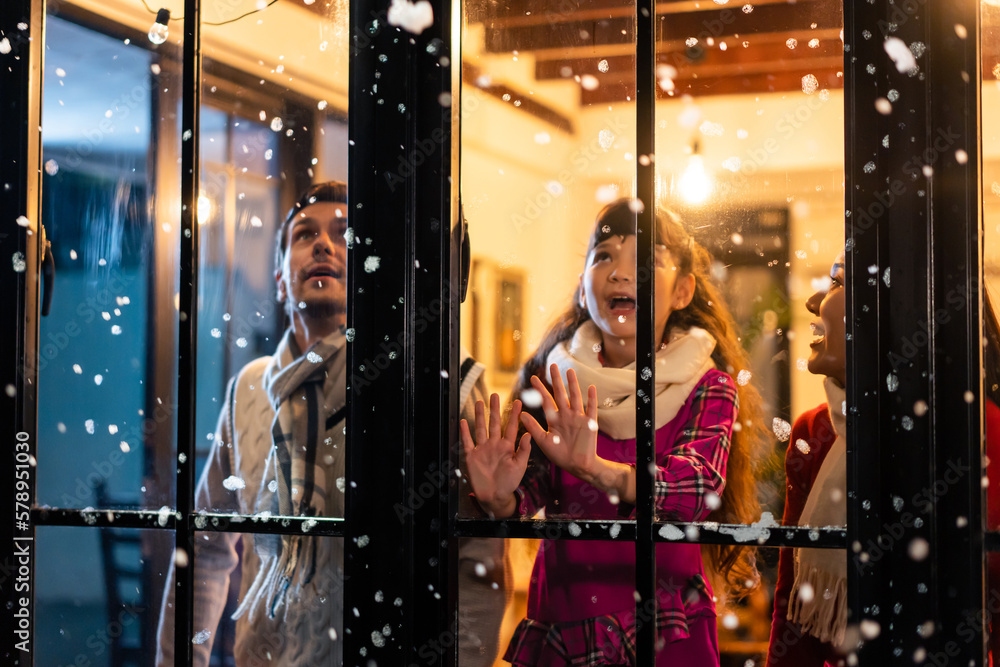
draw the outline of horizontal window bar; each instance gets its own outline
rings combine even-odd
[[[86,526],[98,528],[165,529],[172,530],[177,527],[177,514],[171,510],[152,511],[148,510],[84,509],[34,508],[31,512],[33,524],[40,526]]]
[[[654,542],[682,542],[705,544],[743,544],[772,547],[847,548],[847,531],[840,528],[768,527],[710,523],[668,523],[656,522],[654,526]],[[456,519],[454,537],[486,537],[532,539],[552,539],[632,542],[636,537],[636,525],[634,521],[617,521],[517,520]]]
[[[344,537],[344,520],[340,518],[276,517],[265,518],[249,515],[211,513],[199,513],[192,516],[189,528],[196,531],[252,533],[257,534],[304,534],[339,537]],[[174,530],[178,527],[179,514],[171,510],[150,511],[144,510],[87,509],[33,508],[32,521],[37,526],[77,526],[101,528],[161,529]]]
[[[556,520],[529,520],[511,519],[499,520],[477,519],[458,519],[455,523],[455,537],[487,537],[531,539],[602,540],[614,540],[634,543],[636,535],[635,521],[582,520],[578,521]]]

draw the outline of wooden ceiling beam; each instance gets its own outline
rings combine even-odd
[[[755,73],[743,75],[705,76],[679,78],[674,80],[675,88],[672,95],[662,90],[657,89],[657,99],[665,100],[685,95],[700,97],[719,95],[745,95],[778,92],[802,91],[802,77],[811,74],[817,77],[820,89],[835,90],[843,87],[843,79],[838,70],[806,70],[802,69],[773,73]],[[615,80],[600,85],[592,90],[583,90],[581,94],[581,105],[605,105],[635,100],[635,88],[634,81]]]
[[[559,11],[548,9],[539,10],[538,4],[532,2],[516,3],[524,6],[520,14],[515,13],[517,10],[509,4],[505,5],[502,12],[491,14],[483,11],[481,16],[473,7],[469,13],[469,22],[483,22],[488,29],[549,25],[568,21],[594,21],[615,18],[633,18],[635,14],[635,2],[622,3],[618,0],[612,0],[605,2],[585,2],[579,1],[562,4]],[[657,3],[655,12],[659,16],[705,13],[711,11],[720,11],[720,5],[704,0],[678,0]],[[789,5],[788,0],[754,0],[753,4],[754,8],[768,5]],[[741,5],[735,3],[728,9],[742,12]],[[571,9],[563,9],[567,4]]]
[[[798,39],[808,40],[815,29],[807,27],[815,24],[818,29],[841,31],[842,18],[839,12],[821,11],[822,7],[814,3],[803,2],[783,6],[775,5],[756,7],[749,15],[727,8],[717,11],[661,16],[657,22],[657,41],[686,40],[691,37],[707,40],[708,36],[719,40],[726,34],[749,39],[759,38],[768,33],[790,33]],[[572,14],[558,15],[566,21],[557,21],[550,24],[494,29],[487,26],[485,33],[485,51],[496,53],[570,47],[603,47],[611,45],[634,45],[634,21],[631,16],[605,19],[577,21]]]
[[[707,72],[711,77],[721,70],[728,70],[738,74],[743,72],[817,68],[826,69],[843,62],[843,44],[837,39],[821,42],[813,49],[802,43],[794,50],[779,42],[746,48],[738,45],[723,51],[717,48],[694,50],[690,49],[662,51],[657,54],[657,62],[674,66],[682,77],[695,72]],[[634,54],[625,55],[558,58],[544,58],[536,60],[535,77],[540,80],[566,78],[586,74],[596,76],[599,80],[610,76],[633,76],[635,69]]]

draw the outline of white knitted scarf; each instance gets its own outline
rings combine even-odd
[[[800,625],[804,631],[824,641],[839,645],[843,642],[847,623],[847,592],[846,587],[847,559],[843,549],[795,549],[795,573],[793,587],[789,598],[788,619]],[[846,393],[832,378],[827,377],[824,384],[828,400],[828,408],[837,438],[828,451],[810,491],[799,521],[800,526],[817,527],[846,526],[846,417],[844,413]]]
[[[277,516],[326,517],[326,475],[316,453],[323,451],[321,444],[335,433],[343,430],[344,420],[328,423],[346,403],[345,373],[346,351],[346,335],[339,331],[320,340],[299,356],[294,354],[290,329],[286,331],[264,373],[263,385],[275,414],[272,424],[272,446],[267,459],[255,506],[256,512]],[[258,534],[254,541],[261,568],[233,616],[234,620],[249,611],[251,619],[262,607],[272,619],[286,603],[286,596],[299,597],[303,587],[311,583],[316,569],[316,538],[302,535]]]
[[[548,356],[545,370],[554,363],[558,365],[564,384],[567,372],[571,367],[576,372],[584,397],[589,384],[597,388],[599,430],[615,440],[635,438],[636,376],[634,362],[623,368],[603,367],[599,358],[602,341],[600,330],[592,321],[587,321],[579,327],[570,341],[557,344]],[[671,334],[669,342],[656,353],[656,393],[655,416],[657,429],[674,418],[705,373],[715,367],[711,357],[716,345],[715,339],[704,329],[693,327],[685,331],[676,330]]]

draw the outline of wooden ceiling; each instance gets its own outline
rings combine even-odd
[[[749,94],[801,90],[804,76],[815,76],[819,89],[834,89],[843,87],[842,2],[827,0],[751,0],[745,4],[734,0],[667,0],[656,3],[657,64],[672,66],[673,91],[658,87],[658,96],[689,95]],[[580,81],[582,105],[603,104],[635,98],[635,3],[621,0],[561,0],[549,4],[528,0],[486,0],[482,3],[465,3],[469,23],[482,23],[485,31],[485,52],[493,54],[530,55],[535,58],[535,75],[538,80],[571,78]]]

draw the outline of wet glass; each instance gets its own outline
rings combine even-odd
[[[34,640],[36,664],[110,666],[133,664],[151,664],[156,651],[156,630],[174,537],[173,531],[82,527],[39,527],[36,532],[37,552],[35,575],[36,634]],[[168,616],[172,624],[172,610],[168,610]]]
[[[985,442],[987,489],[986,527],[992,531],[1000,530],[1000,459],[1000,409],[1000,336],[996,323],[997,304],[1000,300],[1000,122],[998,118],[1000,107],[1000,5],[984,0],[981,4],[982,92],[982,130],[984,286],[984,390],[986,412],[985,419]],[[987,613],[994,619],[1000,610],[1000,553],[992,552],[987,555],[987,589],[984,595]],[[987,626],[991,660],[1000,650],[1000,633]]]
[[[165,107],[163,88],[170,90],[181,31],[176,30],[167,42],[157,47],[129,24],[103,34],[87,26],[86,15],[72,3],[51,3],[46,25],[44,88],[42,98],[42,220],[56,269],[50,314],[40,319],[38,369],[38,504],[75,509],[97,504],[99,487],[133,507],[158,508],[171,502],[175,480],[169,462],[174,439],[176,355],[171,344],[176,335],[174,251],[179,192],[175,174],[179,140],[172,104]],[[150,20],[138,9],[138,23]]]
[[[740,410],[731,439],[726,488],[721,503],[716,496],[709,519],[732,523],[754,523],[756,532],[780,524],[797,525],[808,520],[803,514],[807,497],[822,487],[809,483],[836,437],[833,428],[808,428],[805,413],[826,412],[826,402],[838,418],[843,400],[824,393],[824,376],[837,370],[809,364],[827,350],[839,349],[845,369],[843,328],[823,331],[825,309],[813,314],[805,306],[811,295],[841,288],[831,284],[831,265],[844,246],[844,126],[842,4],[825,1],[805,6],[766,2],[722,6],[706,3],[694,8],[682,3],[658,6],[656,152],[658,204],[674,211],[709,254],[707,277],[716,284],[734,323],[742,358],[723,367],[740,390]],[[779,577],[776,558],[759,558],[758,567],[764,584],[735,610],[719,605],[719,637],[723,660],[749,658],[767,644],[775,595],[788,598],[792,580],[774,586]],[[760,503],[760,515],[740,517],[726,512],[726,495],[741,491]],[[763,464],[753,471],[740,463],[735,451],[752,452],[755,440],[764,443]],[[718,578],[710,583],[723,600],[726,587]],[[715,546],[702,549],[708,561]],[[740,587],[735,569],[729,579]],[[739,618],[738,632],[727,632]],[[844,499],[846,488],[832,490]]]
[[[464,2],[461,107],[461,191],[471,256],[468,293],[461,311],[462,362],[475,358],[479,366],[466,364],[462,382],[477,372],[479,382],[463,393],[462,416],[471,420],[475,399],[485,400],[495,391],[507,407],[516,389],[519,373],[539,348],[551,326],[580,302],[577,290],[589,261],[589,242],[603,206],[636,193],[634,58],[618,57],[635,51],[635,5],[630,2],[605,3],[599,8],[566,6],[541,8],[522,2],[500,4]],[[460,545],[459,571],[474,573],[459,584],[459,627],[491,593],[483,585],[490,576],[511,595],[501,628],[498,652],[501,657],[518,625],[526,617],[532,567],[546,567],[550,586],[561,586],[556,580],[565,554],[601,551],[609,547],[623,553],[611,576],[629,578],[630,567],[619,567],[633,555],[632,543],[507,540],[503,578],[480,552],[492,553],[489,539],[467,540]],[[540,446],[535,443],[528,475],[521,486],[532,500],[524,509],[530,515],[560,522],[591,518],[620,519],[616,498],[581,482],[577,488],[549,486]],[[484,658],[460,646],[460,664],[491,664],[495,620],[481,620],[473,629],[483,643]],[[482,516],[474,504],[464,502],[472,488],[465,484],[460,492],[459,516]],[[538,392],[520,393],[527,409],[542,418]],[[622,586],[619,610],[634,606],[632,580]],[[532,371],[549,382],[549,367],[544,353]],[[634,450],[614,452],[622,462],[634,461]],[[585,351],[597,355],[598,332]],[[564,606],[553,617],[564,612],[572,596],[557,594]],[[624,393],[634,395],[634,382],[627,378]],[[591,605],[590,592],[580,604]]]
[[[226,3],[205,6],[202,16],[203,55],[201,152],[202,180],[198,203],[200,254],[196,468],[199,478],[209,455],[228,382],[249,363],[274,352],[287,325],[287,315],[276,299],[275,235],[291,206],[311,184],[346,177],[347,54],[347,2],[314,4],[272,3],[246,17],[242,8]]]
[[[194,654],[203,658],[211,656],[212,664],[281,664],[292,656],[308,656],[309,665],[341,664],[343,635],[343,538],[311,536],[302,537],[303,553],[315,554],[315,568],[310,579],[293,582],[271,618],[268,614],[268,604],[275,604],[266,594],[247,595],[262,568],[259,558],[249,556],[259,542],[280,539],[280,536],[247,533],[197,532],[195,536],[195,557]],[[172,619],[160,620],[159,639],[161,650],[172,651],[173,635]],[[392,605],[394,600],[384,600],[385,604]],[[372,592],[378,600],[380,592]]]

